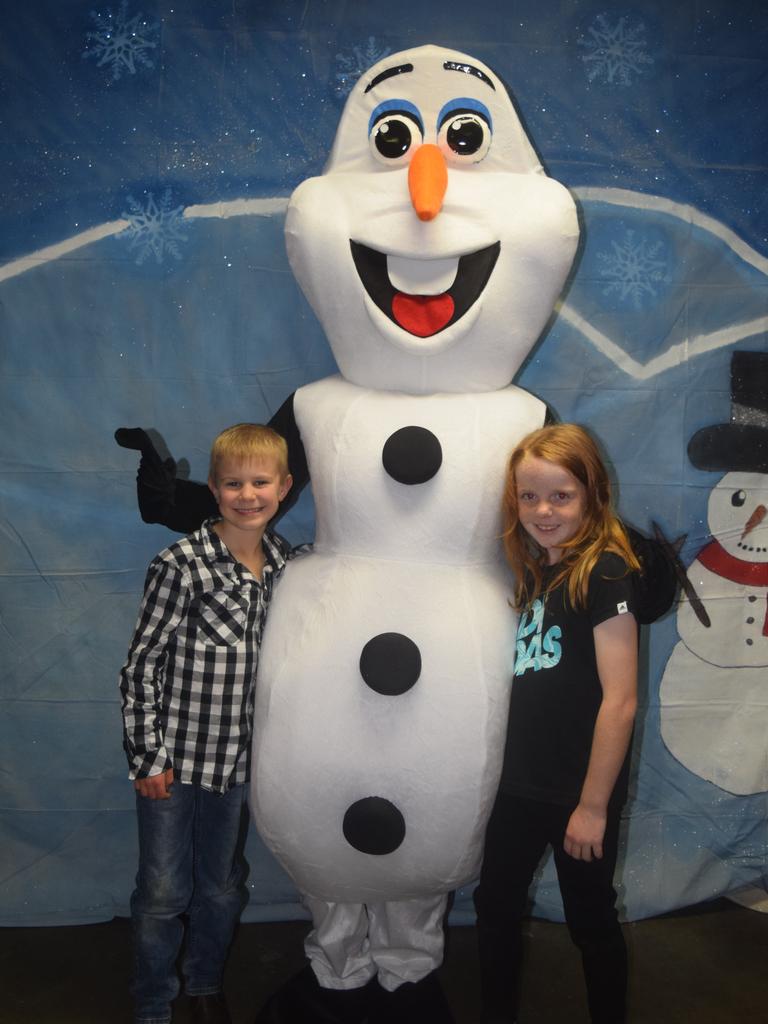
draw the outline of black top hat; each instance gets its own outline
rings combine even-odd
[[[688,456],[695,467],[704,470],[768,473],[768,352],[736,352],[731,356],[731,422],[702,428],[695,433],[688,444]]]

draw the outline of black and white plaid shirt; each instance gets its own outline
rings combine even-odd
[[[261,581],[235,559],[212,528],[211,518],[198,530],[159,553],[149,565],[136,630],[119,680],[123,701],[124,742],[132,779],[158,774],[172,767],[175,779],[221,793],[247,780],[249,746],[253,725],[254,685],[260,641],[273,586],[289,555],[289,544],[277,535],[266,530],[263,540],[265,565]]]

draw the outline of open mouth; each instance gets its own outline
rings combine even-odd
[[[457,322],[472,306],[482,292],[493,270],[500,251],[499,242],[477,251],[457,258],[455,275],[450,286],[436,294],[413,294],[398,289],[389,278],[387,255],[350,239],[351,254],[359,276],[368,295],[381,312],[400,328],[417,337],[431,337]],[[431,262],[412,260],[413,265]]]

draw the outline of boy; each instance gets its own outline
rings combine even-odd
[[[222,991],[223,969],[234,929],[246,900],[242,846],[248,819],[244,811],[258,649],[272,589],[288,558],[288,544],[266,528],[292,484],[285,440],[268,427],[241,423],[220,433],[212,446],[208,484],[219,506],[219,516],[208,520],[198,530],[161,552],[149,566],[139,618],[120,681],[123,703],[124,744],[137,797],[140,854],[136,888],[131,899],[134,940],[133,992],[136,1024],[168,1024],[179,985],[175,967],[184,932],[181,914],[188,914],[187,944],[182,969],[194,1021],[224,1024],[231,1022]]]

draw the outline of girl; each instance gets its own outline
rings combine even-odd
[[[516,577],[513,605],[520,612],[506,749],[499,791],[487,831],[481,879],[476,894],[484,1024],[507,1024],[516,1020],[521,956],[521,923],[533,874],[547,846],[552,845],[569,933],[581,953],[592,1022],[616,1024],[625,1020],[626,950],[615,907],[616,893],[613,887],[621,807],[626,795],[629,748],[636,706],[637,638],[635,579],[639,566],[623,527],[612,510],[609,480],[595,442],[581,427],[565,424],[545,427],[525,437],[509,458],[503,505],[505,553]]]

